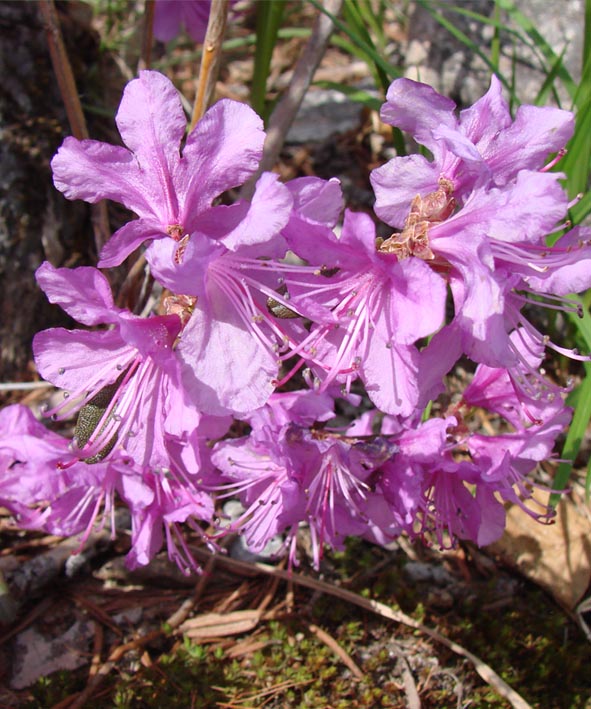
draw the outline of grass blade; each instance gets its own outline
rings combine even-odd
[[[253,78],[251,89],[251,105],[256,112],[265,117],[266,86],[273,50],[277,41],[278,32],[283,13],[284,5],[283,0],[268,0],[257,3],[257,10],[256,31],[257,39],[255,51]]]
[[[581,384],[569,396],[566,402],[574,405],[574,413],[561,454],[563,461],[558,466],[554,480],[553,488],[560,491],[566,487],[572,470],[573,463],[578,454],[591,417],[591,362],[584,363],[585,377]],[[589,310],[585,307],[583,318],[579,318],[575,313],[569,313],[569,318],[577,330],[578,340],[584,344],[587,352],[591,352],[591,317]],[[561,497],[560,493],[553,493],[550,497],[549,503],[553,506],[557,504]]]
[[[311,4],[330,18],[337,29],[345,34],[356,48],[365,53],[364,62],[370,59],[375,65],[381,69],[389,80],[402,76],[401,69],[391,64],[380,55],[375,49],[372,44],[369,44],[344,22],[326,10],[318,0],[310,0]],[[334,35],[331,41],[336,43],[336,38]]]
[[[495,65],[474,41],[458,28],[442,14],[434,9],[428,0],[418,0],[418,4],[422,7],[443,27],[454,37],[470,50],[474,54],[477,56],[488,66],[492,73],[495,73]],[[498,77],[502,84],[511,92],[511,87],[503,75],[499,73]]]
[[[550,45],[538,31],[533,22],[522,13],[511,0],[496,0],[497,5],[508,14],[508,15],[526,34],[533,42],[535,46],[541,53],[551,67],[556,64],[558,57]],[[574,97],[577,87],[576,83],[562,62],[560,63],[557,74],[571,97]],[[544,73],[548,73],[545,67],[543,67]]]
[[[577,456],[591,416],[591,364],[585,363],[586,377],[577,389],[577,395],[578,403],[574,411],[573,418],[568,431],[561,455],[563,461],[558,465],[553,484],[553,489],[562,490],[566,488],[573,466],[573,462]],[[555,507],[561,498],[561,493],[552,493],[549,500],[549,504]]]

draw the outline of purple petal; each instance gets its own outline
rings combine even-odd
[[[440,151],[437,141],[432,138],[433,132],[441,126],[445,126],[452,130],[457,128],[458,123],[454,113],[456,106],[453,101],[439,94],[430,86],[404,78],[394,80],[388,90],[385,103],[381,109],[380,116],[383,121],[413,135],[416,141],[428,147],[437,159]]]
[[[277,358],[260,343],[252,329],[247,328],[240,316],[225,294],[215,283],[209,287],[208,297],[199,298],[192,316],[184,330],[177,350],[183,365],[182,374],[183,382],[188,394],[199,410],[216,416],[230,412],[241,414],[248,413],[264,405],[274,389],[274,382],[278,372]]]
[[[568,198],[558,180],[565,178],[561,173],[547,173],[525,171],[518,172],[515,182],[503,189],[492,189],[487,192],[477,192],[469,210],[474,212],[474,223],[480,222],[480,229],[491,239],[509,242],[524,242],[542,243],[545,236],[553,231],[566,214]],[[545,206],[540,210],[540,203]]]
[[[558,295],[565,295],[573,293],[581,293],[591,287],[591,229],[583,227],[575,227],[556,242],[550,252],[564,253],[564,264],[557,267],[548,267],[547,271],[539,277],[527,277],[528,286],[539,293],[552,293]]]
[[[222,246],[201,233],[193,233],[186,244],[184,254],[180,264],[175,257],[179,247],[178,243],[171,239],[157,239],[152,241],[146,250],[145,254],[154,276],[161,284],[175,293],[181,293],[188,295],[202,296],[205,289],[205,278],[209,264],[219,258],[227,250]],[[212,212],[218,208],[212,208]]]
[[[439,329],[444,319],[447,290],[444,279],[420,259],[411,258],[403,260],[392,269],[391,286],[384,295],[379,321],[375,323],[376,329],[383,333],[386,339],[402,344],[412,344],[420,338],[429,336]]]
[[[178,216],[178,208],[171,179],[180,161],[180,144],[186,130],[186,120],[178,92],[170,80],[164,75],[154,71],[141,71],[139,77],[126,85],[116,118],[116,122],[124,142],[135,155],[141,169],[148,170],[156,175],[159,182],[161,195],[167,195],[169,217]]]
[[[225,191],[243,184],[257,169],[262,153],[264,138],[263,123],[259,116],[248,106],[224,98],[210,108],[189,135],[177,173],[179,200],[185,204],[181,222],[189,233],[199,229],[198,216],[218,196]]]
[[[193,40],[199,43],[203,42],[208,22],[211,0],[157,0],[155,4],[154,27],[154,38],[166,43],[178,35],[182,24]]]
[[[100,388],[113,382],[120,374],[116,364],[129,364],[130,349],[122,340],[117,330],[93,332],[78,330],[71,331],[60,328],[53,328],[36,334],[33,341],[34,357],[39,373],[48,381],[58,387],[74,391],[90,391],[94,386]]]
[[[154,38],[162,42],[168,42],[179,34],[183,15],[183,6],[185,3],[178,0],[156,0],[154,8],[153,33]]]
[[[67,137],[51,162],[55,187],[69,199],[81,199],[90,203],[95,203],[103,199],[109,199],[121,203],[132,211],[141,216],[154,218],[153,204],[157,194],[146,173],[138,165],[132,153],[123,148],[92,140],[80,141],[72,137]]]
[[[62,268],[56,269],[48,262],[44,262],[36,272],[36,279],[51,303],[58,304],[62,309],[79,322],[89,326],[105,323],[114,323],[117,319],[117,315],[120,309],[115,307],[113,300],[110,286],[105,276],[95,268],[87,267],[81,267],[74,269]]]
[[[513,178],[522,169],[538,170],[542,168],[549,155],[563,148],[571,137],[574,130],[574,118],[571,112],[551,107],[540,107],[525,105],[518,109],[514,123],[499,135],[487,160],[495,175],[495,181],[501,185]]]
[[[473,143],[478,145],[479,152],[483,155],[493,152],[494,142],[502,131],[506,129],[512,124],[512,120],[507,101],[503,98],[501,81],[493,74],[491,78],[491,83],[488,92],[471,106],[461,111],[459,121],[462,131]]]
[[[478,528],[477,537],[474,541],[480,546],[485,546],[498,540],[504,533],[506,521],[506,514],[503,504],[494,496],[494,491],[481,485],[477,485],[475,499],[481,511],[480,520],[480,524]]]
[[[380,337],[374,336],[369,342],[365,355],[362,359],[361,371],[368,395],[377,408],[386,413],[406,417],[411,415],[415,410],[418,400],[418,364],[419,358],[417,350],[412,346],[399,345],[387,342]]]
[[[157,239],[162,236],[162,232],[155,228],[151,220],[138,219],[129,222],[115,232],[102,249],[98,266],[101,268],[110,268],[121,264],[130,254],[147,240]],[[176,247],[175,242],[171,239],[162,239],[172,243]]]
[[[440,176],[440,167],[419,155],[413,155],[405,157],[394,158],[379,168],[372,171],[370,175],[370,180],[376,196],[375,213],[389,225],[399,229],[403,228],[405,220],[409,214],[411,203],[416,195],[424,195],[439,190],[438,180]]]
[[[423,408],[430,402],[435,399],[446,390],[443,380],[444,376],[450,371],[462,354],[462,337],[456,322],[444,327],[437,333],[433,337],[427,346],[420,352],[419,383],[421,394],[418,407]]]
[[[158,363],[160,367],[166,368],[169,361],[174,361],[173,346],[181,328],[180,318],[176,315],[158,316],[147,318],[138,317],[124,310],[119,318],[120,332],[121,337],[127,344],[140,352],[144,358],[149,357]]]
[[[294,201],[293,208],[298,216],[307,221],[329,227],[334,227],[341,215],[344,206],[342,190],[340,181],[336,178],[325,180],[315,177],[303,177],[289,180],[286,185],[292,195]]]
[[[293,200],[287,187],[278,181],[278,175],[271,173],[264,173],[257,182],[255,193],[247,211],[234,229],[222,237],[221,241],[228,249],[234,251],[241,247],[271,243],[289,220]],[[283,256],[286,249],[282,248],[279,256]],[[265,253],[268,257],[275,254]]]

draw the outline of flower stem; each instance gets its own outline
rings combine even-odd
[[[189,132],[191,132],[209,105],[215,89],[221,56],[223,38],[225,31],[229,0],[212,0],[207,29],[203,47],[202,59],[200,69],[197,90]]]

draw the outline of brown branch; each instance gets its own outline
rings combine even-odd
[[[221,59],[222,43],[225,31],[229,4],[229,0],[212,0],[206,34],[204,41],[197,90],[189,132],[191,132],[210,104],[213,96]]]
[[[39,6],[48,42],[50,54],[54,71],[59,87],[72,133],[79,140],[87,139],[89,136],[70,62],[65,47],[55,6],[54,0],[39,0]]]
[[[153,29],[155,9],[155,0],[146,0],[144,16],[144,22],[142,34],[142,44],[141,57],[138,66],[138,72],[142,69],[149,69],[151,64],[151,54],[153,43]]]

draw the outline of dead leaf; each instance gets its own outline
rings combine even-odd
[[[505,563],[513,567],[551,593],[558,602],[572,610],[584,594],[591,580],[591,523],[570,497],[563,497],[557,508],[557,516],[554,524],[544,525],[538,523],[517,506],[510,507],[507,511],[507,522],[504,535],[500,540],[489,547],[492,552],[499,555]]]
[[[225,614],[217,613],[208,613],[190,619],[186,621],[180,626],[180,630],[183,634],[192,639],[203,639],[235,635],[251,631],[257,626],[262,616],[261,610],[241,610]]]

